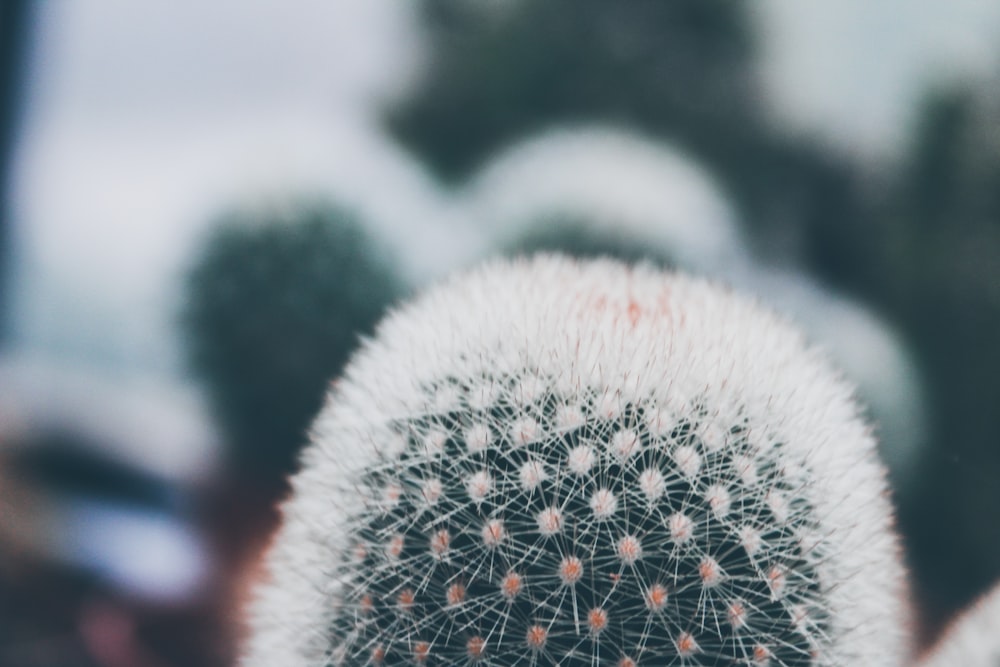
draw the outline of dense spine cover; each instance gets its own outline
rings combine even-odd
[[[792,328],[754,304],[702,281],[609,262],[586,263],[545,257],[528,262],[498,263],[450,280],[389,317],[349,367],[317,421],[278,536],[268,559],[268,579],[257,593],[244,665],[484,664],[741,665],[893,665],[905,663],[903,583],[882,470],[849,389]]]

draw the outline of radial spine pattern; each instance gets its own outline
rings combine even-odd
[[[604,262],[585,264],[545,257],[529,263],[496,264],[442,286],[388,319],[340,383],[320,418],[270,561],[270,579],[259,592],[245,665],[338,665],[880,665],[903,664],[901,573],[873,443],[844,387],[794,330],[748,302],[700,281]]]

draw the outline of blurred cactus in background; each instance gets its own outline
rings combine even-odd
[[[550,256],[522,263],[500,263],[453,279],[387,319],[352,363],[313,427],[313,444],[307,451],[253,611],[246,665],[476,664],[880,665],[907,665],[903,581],[881,467],[850,391],[794,329],[747,301],[703,282],[608,261],[582,264]]]
[[[476,3],[465,0],[423,0],[422,7],[430,42],[429,71],[409,98],[385,111],[389,131],[447,181],[460,181],[510,143],[566,123],[610,123],[671,143],[709,169],[733,198],[756,251],[771,259],[798,248],[811,228],[842,227],[847,219],[854,229],[863,229],[868,220],[857,175],[848,161],[803,136],[789,136],[775,122],[757,71],[758,41],[749,6],[718,0],[684,0],[668,3],[646,0],[610,4],[594,0],[553,0],[545,2]]]
[[[906,334],[925,379],[929,447],[915,463],[915,492],[900,507],[900,528],[906,537],[908,557],[924,600],[924,619],[932,629],[991,586],[1000,575],[1000,498],[995,489],[1000,470],[1000,410],[1000,345],[1000,146],[996,129],[1000,124],[1000,78],[996,75],[972,86],[954,84],[930,90],[916,110],[909,150],[897,169],[884,176],[870,194],[875,220],[845,220],[839,226],[809,231],[809,263],[819,276],[863,299]]]
[[[923,571],[941,573],[928,589],[932,609],[954,607],[981,594],[1000,577],[1000,496],[996,487],[1000,471],[1000,323],[1000,115],[1000,73],[976,87],[934,91],[928,95],[920,112],[909,162],[899,176],[892,203],[887,208],[879,249],[882,254],[869,266],[874,279],[864,287],[875,302],[910,331],[930,378],[927,403],[936,406],[932,414],[935,449],[921,461],[925,483],[920,498],[901,517],[905,525],[925,527],[914,531],[912,563]],[[873,251],[867,248],[856,251],[861,258]]]
[[[499,152],[475,172],[465,188],[473,219],[484,225],[497,244],[512,250],[548,250],[595,255],[612,248],[620,257],[636,261],[646,257],[669,266],[703,274],[718,274],[748,262],[745,245],[729,198],[697,160],[667,143],[608,124],[565,127],[530,136]]]
[[[189,275],[182,324],[187,340],[190,366],[207,388],[208,397],[221,423],[236,468],[244,474],[275,480],[290,470],[312,416],[320,406],[330,379],[336,377],[351,351],[403,291],[392,261],[353,214],[319,201],[300,201],[230,213],[222,218]]]
[[[411,98],[389,113],[389,125],[404,143],[426,157],[437,172],[453,178],[463,175],[503,145],[557,122],[607,120],[636,124],[651,131],[678,128],[676,134],[707,139],[705,129],[736,108],[749,116],[754,113],[752,63],[754,44],[745,7],[715,0],[684,0],[667,4],[648,1],[608,4],[597,1],[514,2],[485,4],[456,0],[423,0],[422,7],[433,48],[428,75]]]

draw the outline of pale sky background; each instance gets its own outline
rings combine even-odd
[[[460,235],[446,196],[411,158],[386,140],[372,122],[372,108],[413,86],[424,52],[411,3],[391,0],[287,1],[217,0],[209,3],[96,1],[42,3],[26,120],[15,175],[15,227],[14,337],[16,349],[173,377],[181,366],[173,326],[178,280],[213,213],[229,201],[260,197],[292,187],[333,192],[358,208],[406,254],[407,270],[420,277],[459,259],[477,239]],[[892,162],[901,152],[916,101],[931,81],[986,76],[1000,56],[1000,3],[983,0],[837,0],[760,0],[755,18],[762,32],[763,77],[772,95],[776,122],[815,136],[872,164]]]
[[[789,122],[801,131],[820,135],[837,147],[876,163],[895,160],[903,149],[916,107],[927,86],[965,79],[980,80],[1000,72],[1000,2],[989,0],[837,0],[833,2],[813,0],[762,0],[756,17],[763,50],[763,77],[774,104],[775,118]]]

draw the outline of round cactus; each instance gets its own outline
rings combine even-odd
[[[362,219],[334,204],[308,197],[235,210],[223,216],[188,274],[181,322],[191,370],[202,380],[230,447],[231,464],[242,474],[269,480],[287,473],[301,447],[308,424],[322,402],[328,380],[340,371],[362,335],[369,333],[389,305],[401,295],[404,289],[384,248],[368,234]]]
[[[718,275],[749,262],[736,214],[727,195],[694,158],[675,146],[611,126],[582,125],[541,132],[497,154],[475,174],[466,187],[467,201],[474,216],[499,245],[514,251],[557,251],[587,257],[603,255],[633,261],[645,259],[688,271]]]
[[[584,264],[546,256],[529,262],[495,264],[439,287],[389,318],[351,365],[318,420],[268,565],[268,580],[258,592],[244,665],[516,665],[893,665],[904,663],[902,577],[881,468],[846,387],[793,329],[754,305],[704,282],[608,262]]]

